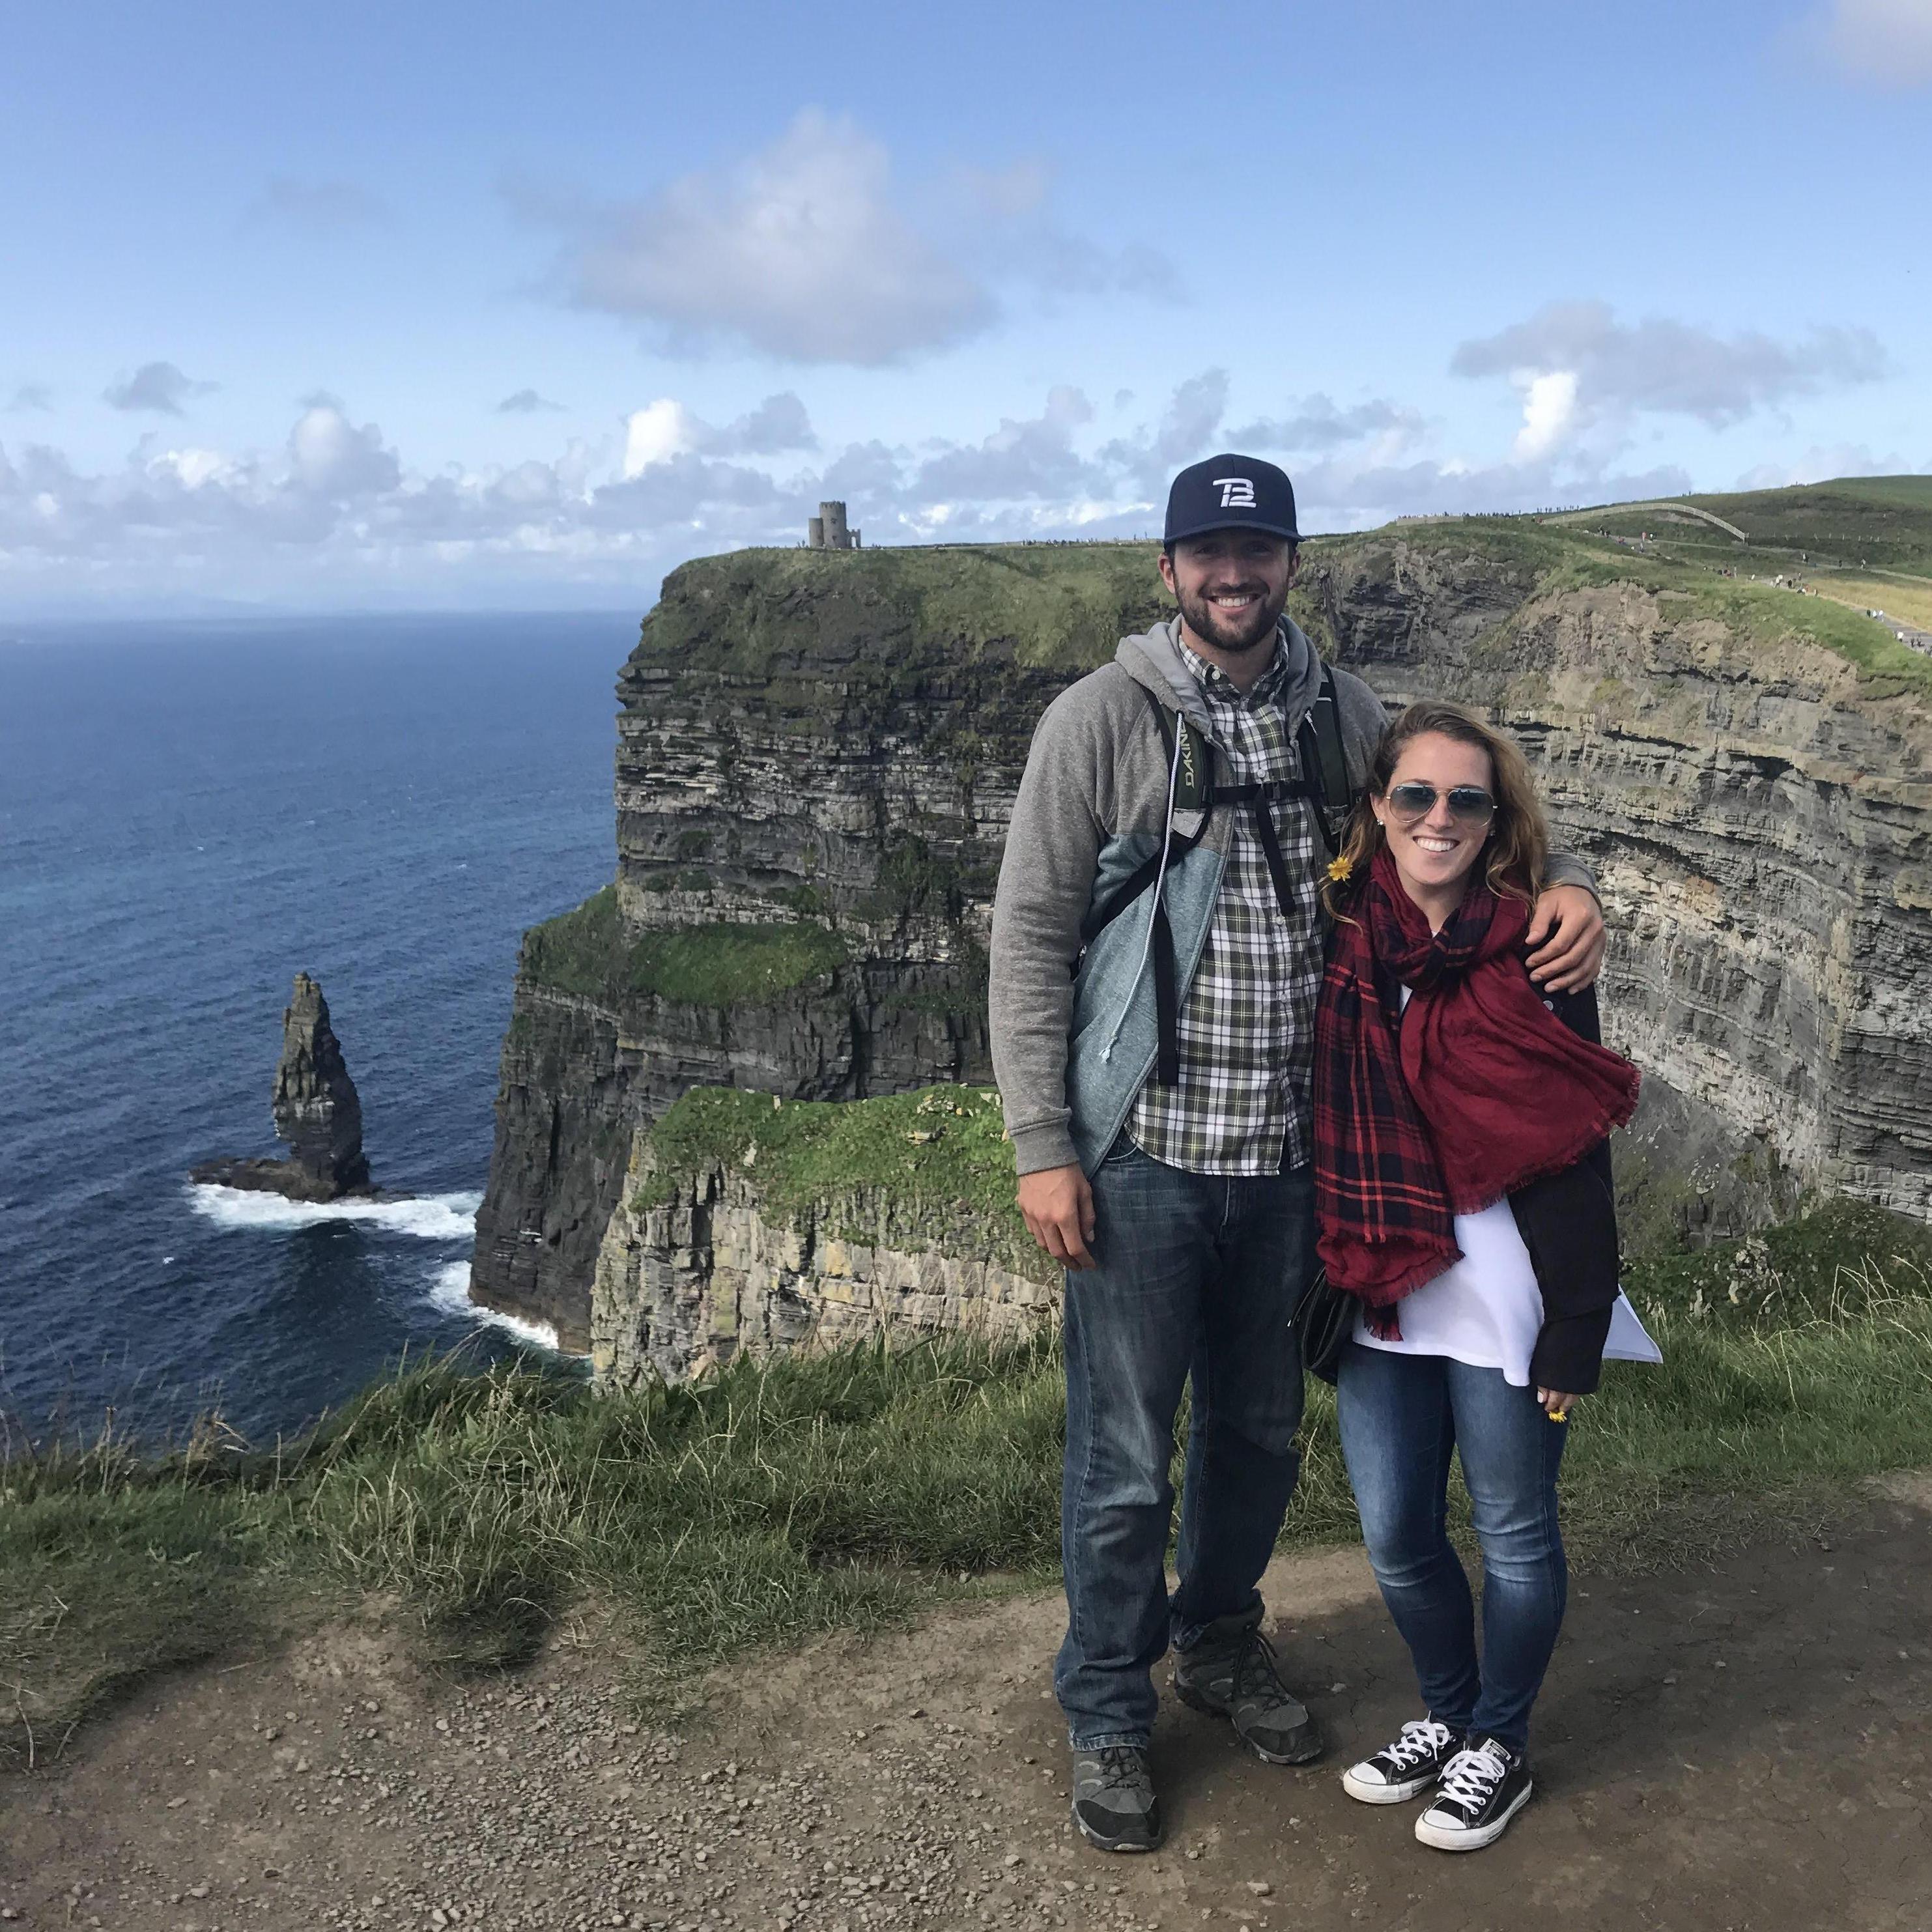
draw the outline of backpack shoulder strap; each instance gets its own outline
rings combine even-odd
[[[1349,783],[1336,702],[1334,669],[1324,662],[1319,692],[1299,728],[1298,742],[1304,778],[1310,789],[1316,824],[1332,855],[1338,849],[1341,831],[1355,802]]]
[[[1177,724],[1180,736],[1179,772],[1176,772],[1172,805],[1176,813],[1197,809],[1212,812],[1216,800],[1211,756],[1206,737],[1184,713],[1178,713],[1172,722],[1167,708],[1152,690],[1140,685],[1141,693],[1152,713],[1162,742],[1166,770],[1172,766],[1175,751],[1174,735]]]
[[[1178,719],[1181,734],[1180,770],[1174,778],[1174,810],[1200,809],[1204,814],[1202,826],[1192,836],[1174,835],[1168,844],[1168,866],[1200,844],[1214,804],[1211,759],[1205,738],[1184,714]],[[1159,847],[1102,902],[1090,908],[1082,926],[1082,945],[1090,944],[1094,938],[1152,886],[1160,870],[1161,854]],[[1144,686],[1139,687],[1151,711],[1163,746],[1164,770],[1172,768],[1174,754],[1174,727],[1156,695]]]

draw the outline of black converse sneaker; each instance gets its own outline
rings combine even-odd
[[[1341,1782],[1346,1793],[1358,1801],[1372,1804],[1393,1804],[1412,1800],[1436,1785],[1448,1761],[1463,1747],[1463,1735],[1432,1718],[1404,1724],[1399,1739],[1345,1772]]]
[[[1445,1851],[1460,1852],[1483,1849],[1496,1840],[1532,1794],[1533,1782],[1526,1759],[1491,1737],[1474,1738],[1451,1758],[1442,1774],[1438,1797],[1417,1820],[1414,1834],[1422,1844]]]

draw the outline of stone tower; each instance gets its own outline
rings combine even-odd
[[[807,542],[809,548],[849,550],[860,547],[860,532],[848,526],[846,504],[842,501],[822,501],[819,514],[808,519]]]

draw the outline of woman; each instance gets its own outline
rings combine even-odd
[[[1532,1793],[1528,1723],[1564,1612],[1567,1580],[1555,1488],[1570,1410],[1597,1383],[1604,1356],[1660,1359],[1620,1291],[1606,1136],[1635,1107],[1638,1071],[1599,1044],[1594,993],[1546,998],[1528,979],[1522,944],[1547,850],[1544,818],[1520,752],[1458,706],[1412,706],[1384,737],[1328,888],[1336,934],[1317,1011],[1316,1177],[1320,1251],[1333,1284],[1360,1299],[1362,1310],[1336,1372],[1340,1438],[1383,1599],[1411,1650],[1426,1714],[1343,1777],[1349,1796],[1378,1804],[1435,1793],[1415,1835],[1438,1850],[1475,1850],[1496,1841]],[[1469,1586],[1445,1528],[1450,1456],[1460,1454],[1484,1562],[1484,1644],[1479,1664]]]

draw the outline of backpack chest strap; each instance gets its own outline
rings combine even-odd
[[[1318,796],[1315,790],[1299,778],[1252,782],[1240,784],[1214,784],[1210,796],[1210,806],[1223,804],[1276,803]]]

